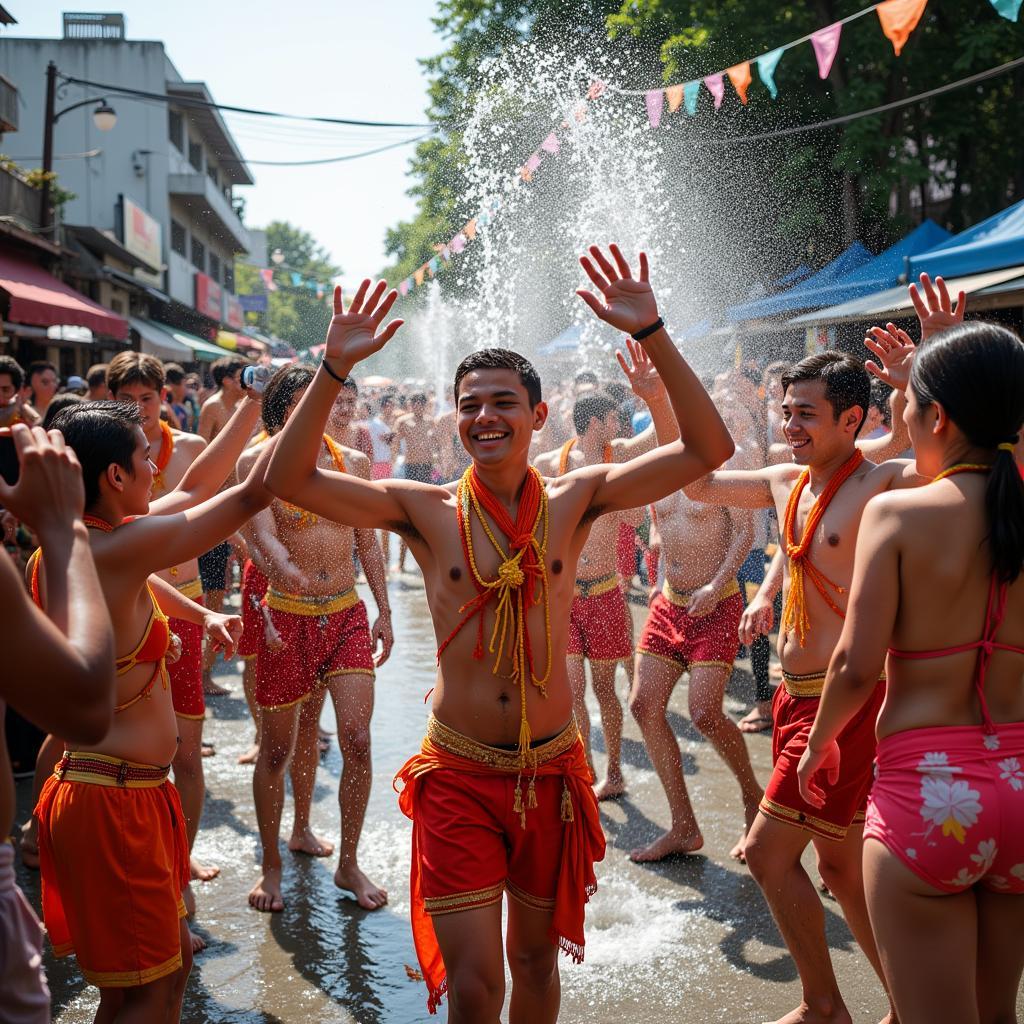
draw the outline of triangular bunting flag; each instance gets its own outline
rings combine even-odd
[[[883,32],[893,45],[896,56],[899,56],[910,35],[916,27],[927,5],[927,0],[886,0],[876,8]]]
[[[645,92],[645,103],[650,124],[652,128],[658,128],[660,124],[662,114],[664,97],[664,90],[657,89]]]
[[[266,268],[259,271],[260,275],[265,287],[268,292],[273,292],[277,290],[277,286],[273,278],[273,268]]]
[[[399,285],[398,289],[401,296],[406,296],[409,290],[409,286],[408,279],[404,279]]]
[[[820,78],[825,79],[829,74],[839,47],[842,24],[839,22],[818,31],[811,36],[811,41],[817,60]]]
[[[670,113],[676,112],[682,104],[684,96],[684,89],[683,85],[674,85],[665,89],[665,95]]]
[[[468,240],[472,241],[475,237],[477,232],[477,219],[475,218],[467,222],[463,229],[463,232]]]
[[[426,264],[415,271],[413,277],[414,277],[415,285],[418,287],[422,286],[426,270]]]
[[[698,103],[701,82],[699,80],[686,83],[683,85],[685,109],[688,115],[692,116],[696,114]]]
[[[778,91],[774,79],[774,74],[781,57],[785,51],[785,47],[781,47],[757,58],[756,62],[760,79],[767,89],[773,99],[777,98]]]
[[[724,96],[724,84],[723,73],[718,73],[704,77],[704,83],[714,98],[714,105],[717,110],[720,107]]]
[[[1011,21],[1016,22],[1018,18],[1022,4],[1022,0],[990,0],[992,5],[999,15]]]
[[[525,166],[531,175],[537,171],[541,163],[541,156],[539,152],[534,152],[528,159]]]
[[[727,74],[743,105],[747,105],[747,92],[752,80],[751,70],[749,62],[745,62],[727,69]]]
[[[541,149],[552,155],[558,155],[560,148],[560,144],[555,132],[551,131],[541,143]]]

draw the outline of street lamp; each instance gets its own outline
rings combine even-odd
[[[58,119],[68,112],[93,103],[98,103],[93,112],[93,120],[97,129],[104,132],[112,130],[116,123],[117,116],[115,110],[110,106],[105,97],[91,97],[73,104],[60,111],[55,111],[56,85],[58,70],[54,62],[49,61],[46,71],[46,95],[44,116],[43,165],[43,175],[41,191],[40,225],[43,230],[50,229],[52,221],[50,203],[50,176],[52,172],[53,154],[53,128]]]
[[[271,255],[271,259],[276,266],[281,266],[285,260],[285,255],[280,248],[275,248]]]

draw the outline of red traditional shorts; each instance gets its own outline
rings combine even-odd
[[[276,710],[289,707],[307,698],[319,682],[341,674],[374,674],[372,646],[365,606],[353,588],[341,594],[315,598],[289,594],[269,589],[266,598],[273,624],[284,645],[279,649],[262,648],[258,659],[255,697],[257,705],[264,710]]]
[[[101,988],[142,986],[180,970],[182,965],[179,918],[186,916],[181,894],[189,879],[189,858],[185,824],[177,791],[167,779],[168,769],[130,762],[100,754],[67,752],[43,787],[37,807],[44,921],[56,957],[75,953],[85,980]]]
[[[885,680],[879,681],[870,699],[837,737],[841,755],[839,779],[835,784],[824,783],[826,798],[824,806],[817,808],[805,802],[800,795],[797,772],[819,704],[825,676],[824,672],[798,676],[785,674],[783,683],[777,689],[773,702],[774,725],[772,738],[773,770],[759,808],[765,815],[827,839],[842,840],[852,824],[863,822],[872,778],[872,766],[876,749],[875,725],[885,694]]]
[[[617,661],[632,657],[632,640],[630,614],[616,573],[593,580],[576,580],[576,594],[570,610],[567,657],[588,658],[592,661]]]
[[[685,668],[714,665],[731,668],[738,652],[738,628],[744,605],[736,580],[732,580],[724,588],[714,609],[704,615],[692,616],[686,610],[691,594],[675,590],[666,582],[662,592],[653,598],[637,651],[667,660]]]
[[[241,599],[241,614],[243,622],[243,633],[237,651],[238,656],[244,659],[254,658],[264,648],[264,625],[261,611],[257,604],[262,602],[268,588],[267,578],[251,561],[247,560],[243,569]]]
[[[182,653],[178,661],[167,665],[175,714],[182,718],[200,720],[205,717],[205,705],[202,675],[203,631],[202,625],[171,617],[168,624],[171,632],[177,635],[181,641]],[[204,603],[201,581],[197,579],[176,587],[182,594],[199,604]]]

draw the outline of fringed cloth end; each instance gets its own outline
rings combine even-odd
[[[428,987],[428,1000],[427,1005],[429,1014],[436,1015],[439,1006],[442,1000],[447,993],[448,989],[448,981],[446,975],[441,981],[440,985],[433,987]]]

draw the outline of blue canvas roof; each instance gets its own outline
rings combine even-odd
[[[804,309],[815,304],[809,295],[824,286],[833,284],[838,279],[871,259],[871,254],[860,241],[856,241],[828,264],[795,287],[781,293],[728,308],[727,315],[730,321],[751,320],[793,310]]]
[[[1024,263],[1024,200],[958,234],[927,252],[910,257],[907,269],[909,279],[914,280],[921,272],[948,277],[960,276],[1004,268]]]

